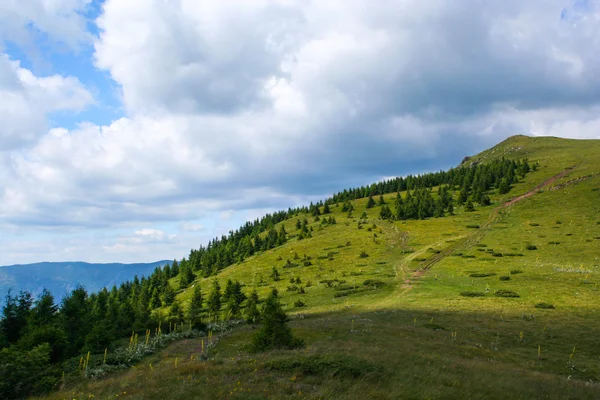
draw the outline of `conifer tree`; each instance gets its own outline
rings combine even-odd
[[[164,306],[170,306],[173,302],[175,299],[175,292],[171,285],[168,282],[164,288],[162,302]]]
[[[260,322],[260,313],[258,309],[259,298],[256,289],[250,294],[246,306],[245,314],[245,318],[248,323],[252,323],[254,324]]]
[[[371,197],[373,196],[369,196],[368,201],[366,207],[368,209],[374,207],[376,204],[373,198]]]
[[[214,318],[216,320],[220,311],[221,307],[221,289],[217,279],[215,279],[213,283],[213,288],[209,296],[207,303],[207,308],[209,312]]]
[[[251,352],[261,352],[273,349],[291,349],[304,347],[304,341],[294,337],[292,332],[286,323],[288,319],[287,316],[283,310],[275,292],[269,295],[264,304],[262,309],[261,316],[263,326],[254,336],[250,346]]]
[[[204,324],[202,322],[202,318],[203,304],[202,306],[203,301],[201,289],[200,284],[195,284],[189,308],[187,314],[187,319],[191,325],[193,329],[199,330],[204,328]]]

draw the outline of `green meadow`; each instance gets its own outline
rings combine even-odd
[[[186,309],[196,284],[207,297],[215,278],[224,287],[228,279],[240,282],[246,295],[256,288],[262,300],[276,287],[295,334],[307,341],[304,349],[251,354],[246,350],[256,326],[245,324],[219,337],[207,360],[199,360],[201,338],[179,341],[128,370],[97,380],[85,380],[46,397],[53,399],[114,398],[153,399],[225,398],[240,399],[286,398],[345,398],[349,399],[404,398],[433,399],[600,399],[600,220],[600,141],[516,136],[463,162],[482,162],[503,157],[515,160],[525,158],[540,165],[506,194],[488,193],[493,204],[468,212],[457,206],[454,215],[423,220],[391,221],[379,218],[381,205],[366,209],[367,199],[355,200],[352,215],[341,211],[342,204],[331,206],[331,213],[318,219],[306,214],[312,238],[297,240],[296,217],[282,222],[291,239],[283,245],[222,270],[216,277],[199,278],[175,298]],[[534,190],[539,184],[567,171],[563,176],[507,207],[505,202]],[[397,194],[383,196],[391,206]],[[336,224],[323,224],[328,217],[335,217]],[[273,279],[273,269],[278,270],[279,280]]]

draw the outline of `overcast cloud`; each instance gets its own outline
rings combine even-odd
[[[185,256],[189,249],[268,211],[303,204],[351,185],[366,184],[383,177],[447,168],[513,134],[548,135],[576,138],[600,138],[600,5],[594,1],[404,1],[285,1],[107,0],[102,3],[72,0],[30,1],[0,7],[0,214],[0,264],[72,259],[88,261],[146,261]],[[80,119],[77,114],[98,101],[95,90],[81,83],[89,71],[75,69],[68,74],[38,72],[34,60],[40,54],[76,54],[84,49],[93,49],[93,63],[88,69],[107,72],[121,100],[122,116],[108,124]],[[48,121],[57,113],[68,115],[75,128],[51,126]]]

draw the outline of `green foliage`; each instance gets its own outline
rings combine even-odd
[[[469,277],[477,278],[488,277],[498,275],[495,273],[471,273],[470,272]]]
[[[499,279],[501,281],[509,281],[511,279],[510,276],[500,276]]]
[[[58,384],[60,377],[60,369],[54,368],[50,362],[51,348],[46,342],[28,351],[24,351],[16,346],[11,347],[0,350],[0,394],[0,398],[5,399],[18,399],[36,395],[42,394],[51,390]]]
[[[203,301],[202,293],[200,285],[196,285],[193,292],[189,307],[187,313],[187,320],[191,325],[193,329],[202,330],[206,325],[202,323]]]
[[[221,288],[217,279],[213,280],[213,287],[208,299],[207,304],[207,308],[210,314],[216,319],[221,308]]]
[[[369,196],[366,207],[367,209],[372,208],[376,205],[376,204],[372,196]]]
[[[515,292],[510,290],[506,290],[502,289],[500,290],[496,290],[494,293],[495,296],[499,297],[512,298],[516,298],[521,297]]]
[[[255,324],[260,322],[260,313],[258,309],[259,299],[257,291],[254,289],[248,298],[245,311],[245,318],[247,322]]]
[[[314,376],[342,378],[356,378],[381,371],[382,368],[362,359],[353,356],[335,355],[313,355],[311,356],[290,358],[273,361],[265,365],[266,369],[277,371],[300,374],[310,376]]]
[[[250,346],[250,351],[254,353],[268,351],[274,349],[291,349],[304,347],[305,345],[303,340],[293,336],[291,329],[287,325],[287,316],[281,307],[281,305],[276,295],[272,293],[266,300],[263,306],[261,314],[262,323],[262,327],[253,337]]]
[[[541,302],[534,305],[536,306],[533,307],[540,309],[555,309],[555,307],[554,305],[550,303]]]
[[[461,296],[466,297],[484,297],[485,295],[485,293],[483,292],[469,291],[461,291],[460,294]]]

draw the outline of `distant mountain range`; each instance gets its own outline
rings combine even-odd
[[[170,263],[167,259],[158,262],[125,264],[121,263],[107,263],[103,264],[80,262],[47,262],[19,265],[4,266],[0,268],[0,304],[4,303],[6,295],[11,288],[14,295],[21,290],[29,291],[35,298],[46,287],[55,297],[57,303],[79,284],[85,287],[89,293],[97,291],[105,287],[109,288],[137,276],[148,276],[155,268]]]

